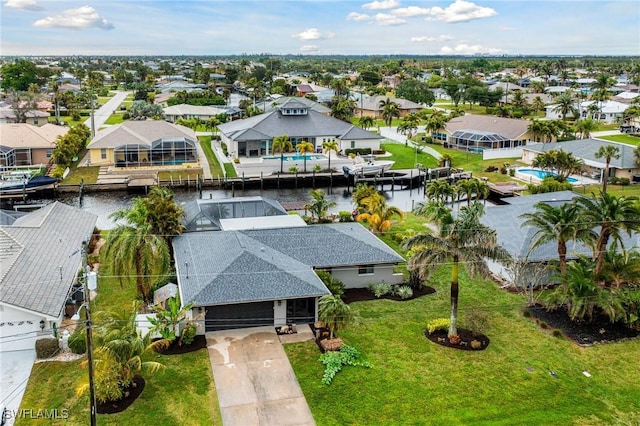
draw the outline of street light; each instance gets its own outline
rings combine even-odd
[[[96,401],[94,379],[94,371],[92,349],[92,334],[91,311],[90,305],[91,299],[91,295],[90,291],[95,291],[97,287],[97,276],[95,272],[91,272],[87,262],[86,243],[83,243],[82,253],[84,270],[83,281],[83,288],[85,295],[85,302],[80,306],[78,310],[70,319],[77,321],[81,319],[79,313],[84,306],[86,313],[86,319],[85,323],[88,363],[89,384],[90,396],[90,426],[96,426]]]

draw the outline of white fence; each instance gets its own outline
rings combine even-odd
[[[483,156],[483,160],[520,157],[522,156],[522,147],[518,147],[516,148],[490,149],[484,149],[482,152]]]

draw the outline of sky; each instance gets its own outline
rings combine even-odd
[[[378,0],[367,2],[347,0],[298,0],[276,1],[211,0],[189,1],[147,0],[1,0],[0,55],[236,55],[240,54],[367,55],[474,55],[640,55],[640,0],[567,0],[561,1],[527,0],[460,0],[432,1]]]

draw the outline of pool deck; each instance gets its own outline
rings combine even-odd
[[[539,170],[532,167],[524,167],[516,169],[514,178],[521,181],[525,182],[529,184],[538,184],[542,182],[542,179],[536,176],[525,173],[519,171],[522,170]],[[586,176],[576,175],[575,174],[568,177],[571,178],[576,179],[576,182],[570,182],[576,186],[582,186],[587,185],[600,184],[600,181]]]

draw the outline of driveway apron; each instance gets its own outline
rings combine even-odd
[[[224,426],[269,425],[315,425],[312,415],[280,341],[273,327],[252,328],[209,332],[205,335]]]

